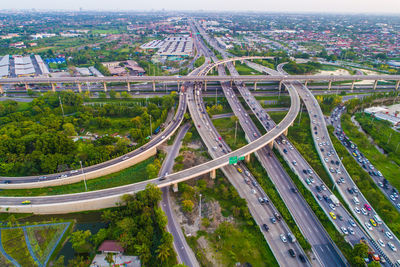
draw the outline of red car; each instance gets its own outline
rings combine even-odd
[[[371,207],[367,204],[364,204],[365,209],[368,209],[366,210],[371,211]]]
[[[221,141],[223,139],[221,137],[217,137],[219,138],[217,139]]]

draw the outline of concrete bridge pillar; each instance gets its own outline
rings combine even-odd
[[[230,84],[231,89],[233,85],[233,81],[231,79]]]
[[[331,90],[332,82],[330,79],[328,86],[328,90]]]
[[[236,62],[237,61],[233,61],[233,65],[235,66]]]
[[[375,80],[373,86],[373,90],[376,90],[377,85],[378,81],[379,80]]]
[[[173,192],[178,192],[178,184],[176,183],[174,184],[173,185]]]
[[[56,86],[53,82],[51,85],[53,93],[54,92],[56,91]]]
[[[131,91],[130,82],[127,82],[127,89],[129,93]]]
[[[156,85],[154,80],[152,83],[153,87],[153,91],[156,91]]]
[[[257,82],[254,82],[254,91],[258,90],[257,89]]]
[[[207,81],[204,81],[204,91],[207,91]]]
[[[282,89],[282,86],[283,82],[281,80],[279,83],[279,93]]]
[[[272,150],[273,148],[274,140],[271,141],[271,142],[267,144],[270,149]]]
[[[4,92],[3,87],[0,83],[0,94],[3,94]]]
[[[243,60],[240,61],[242,65],[244,62]]]
[[[282,133],[286,136],[287,136],[288,132],[288,128]]]
[[[396,83],[395,88],[396,92],[398,90],[400,82],[400,81],[399,79]],[[1,88],[0,90],[1,92]]]
[[[250,162],[250,155],[252,154],[249,154],[245,156],[245,162],[248,163]]]
[[[355,83],[355,79],[354,81],[353,79],[351,87],[351,92],[353,92]]]
[[[104,92],[107,92],[107,86],[106,82],[103,82]]]
[[[216,170],[215,169],[210,172],[210,177],[211,179],[215,179],[216,177]]]
[[[181,88],[180,87],[180,82],[178,80],[177,85],[178,90],[177,91],[179,92]]]
[[[28,90],[30,89],[29,84],[25,83],[25,89]]]
[[[305,82],[305,87],[307,87],[308,81],[307,79]]]

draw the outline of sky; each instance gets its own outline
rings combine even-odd
[[[33,8],[37,9],[76,10],[82,9],[87,10],[159,10],[163,9],[168,10],[196,10],[229,11],[250,11],[273,12],[313,12],[336,13],[394,13],[400,14],[400,0],[300,0],[152,0],[148,1],[138,0],[21,0],[13,1],[1,0],[0,9],[29,9]]]

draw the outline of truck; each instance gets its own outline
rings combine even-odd
[[[158,134],[160,130],[160,126],[156,128],[154,132],[154,134]]]
[[[340,202],[336,196],[332,194],[331,196],[330,194],[330,198],[332,202],[335,206],[339,206],[340,204]]]

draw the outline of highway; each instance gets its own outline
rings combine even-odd
[[[162,187],[162,200],[160,204],[168,219],[167,230],[173,235],[174,239],[174,248],[177,253],[178,257],[180,263],[183,263],[187,266],[191,267],[195,267],[200,266],[193,252],[187,243],[181,228],[179,224],[176,220],[176,215],[171,206],[171,200],[169,195],[170,189],[169,187]],[[159,175],[163,176],[168,173],[172,173],[174,162],[175,164],[175,158],[178,156],[182,141],[185,135],[190,128],[190,124],[188,123],[183,125],[176,136],[173,144],[170,148],[160,170]]]
[[[357,146],[352,148],[350,144],[351,140],[345,134],[341,127],[341,117],[345,112],[345,106],[341,107],[335,108],[330,117],[327,121],[327,123],[332,125],[335,129],[335,135],[343,145],[349,153],[355,160],[365,171],[371,178],[377,186],[393,206],[400,212],[400,203],[398,194],[399,192],[391,185],[389,181],[384,182],[385,179],[382,173],[378,172],[379,170],[374,167],[372,163],[358,150]],[[356,156],[353,155],[354,152],[357,152]]]
[[[391,243],[395,248],[400,249],[400,243],[398,239],[387,226],[383,221],[375,227],[371,225],[370,219],[372,219],[376,212],[360,191],[341,162],[332,144],[326,124],[324,116],[317,100],[306,87],[299,82],[293,82],[292,84],[303,100],[310,115],[311,127],[317,130],[312,130],[313,139],[322,163],[329,174],[338,191],[355,217],[363,228],[373,240],[376,249],[389,263],[394,264],[400,259],[400,255],[398,251],[394,251],[390,247]],[[356,201],[353,194],[350,194],[347,190],[348,187],[355,189],[359,192]],[[278,71],[283,74],[286,72],[282,69],[285,63],[278,65]],[[333,165],[328,159],[328,162],[324,161],[326,157],[333,161]],[[378,243],[383,243],[383,245],[378,245]],[[328,155],[329,150],[330,156]]]
[[[256,152],[256,155],[263,167],[265,168],[278,191],[304,236],[312,246],[312,250],[319,264],[326,266],[346,266],[345,260],[339,249],[336,247],[307,203],[301,195],[293,192],[292,189],[297,187],[293,183],[281,164],[270,149],[266,147]],[[261,134],[237,98],[232,89],[227,83],[222,83],[223,90],[230,105],[246,134],[246,138],[250,141],[257,139]],[[258,103],[253,96],[251,101],[248,102],[250,93],[245,86],[238,82],[236,82],[237,87],[250,108],[256,116],[262,116],[261,123],[266,123],[264,110],[259,104],[255,107],[254,102]],[[228,59],[224,61],[231,75],[238,75],[234,66]],[[219,64],[215,63],[219,68],[219,75],[224,75],[225,69]]]

